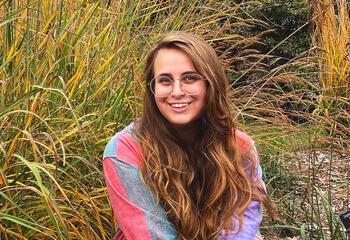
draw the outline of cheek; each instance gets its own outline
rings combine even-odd
[[[156,106],[158,109],[159,111],[160,109],[160,105],[159,107],[160,104],[158,99],[156,97],[155,102]]]
[[[201,97],[202,108],[205,108],[207,106],[207,102],[208,96],[207,95],[207,91],[205,91],[203,95]]]
[[[167,106],[165,105],[166,103],[165,99],[159,98],[155,98],[155,102],[156,106],[162,115],[163,115],[164,111],[164,108]]]
[[[206,109],[207,105],[207,103],[206,98],[203,98],[202,105],[201,106],[201,110],[202,112]]]

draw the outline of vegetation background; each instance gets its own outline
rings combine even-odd
[[[279,218],[273,221],[266,216],[261,230],[266,239],[347,239],[338,215],[350,209],[350,103],[349,99],[350,77],[350,36],[349,3],[345,0],[258,0],[254,1],[224,0],[216,1],[208,0],[174,1],[160,0],[127,1],[117,0],[0,0],[0,239],[110,239],[118,227],[112,215],[103,178],[101,160],[104,146],[114,133],[140,115],[143,88],[141,72],[147,50],[168,31],[178,30],[189,31],[203,37],[217,50],[230,78],[231,87],[230,92],[238,126],[253,136],[257,143],[270,198],[274,201]]]

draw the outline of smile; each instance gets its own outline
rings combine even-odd
[[[190,104],[188,103],[174,103],[170,104],[172,107],[177,108],[181,108],[186,107]]]

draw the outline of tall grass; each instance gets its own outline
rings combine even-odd
[[[273,68],[258,77],[250,74],[250,83],[235,89],[233,93],[236,109],[240,113],[237,117],[243,128],[254,136],[258,143],[267,181],[271,196],[275,201],[280,217],[277,222],[271,223],[267,221],[262,228],[263,232],[268,235],[270,239],[280,239],[286,237],[297,237],[301,239],[347,239],[344,229],[339,219],[338,215],[350,209],[350,186],[349,181],[350,163],[349,158],[350,134],[349,121],[350,117],[349,84],[349,62],[345,59],[349,52],[349,15],[346,1],[314,1],[312,17],[309,22],[314,22],[315,30],[313,40],[313,47],[285,64]],[[261,59],[264,63],[268,61]]]
[[[350,135],[346,119],[350,119],[349,112],[345,110],[346,101],[338,108],[337,115],[315,114],[319,108],[318,96],[326,96],[324,81],[318,82],[319,74],[331,74],[323,68],[327,58],[309,50],[285,65],[270,69],[268,64],[278,60],[272,56],[262,54],[252,47],[258,44],[263,32],[256,36],[245,37],[241,30],[257,24],[269,30],[266,24],[250,16],[245,10],[259,2],[253,1],[243,1],[239,4],[228,1],[122,1],[112,0],[80,1],[46,0],[42,1],[26,0],[8,0],[0,2],[0,200],[0,239],[109,239],[115,231],[116,223],[112,215],[101,170],[101,158],[105,144],[115,132],[139,116],[143,88],[141,74],[145,54],[152,44],[168,31],[177,30],[190,31],[202,36],[216,48],[230,76],[236,76],[230,81],[234,87],[232,96],[239,126],[253,135],[259,144],[268,187],[280,214],[279,222],[266,222],[262,229],[269,239],[296,236],[325,239],[331,235],[345,239],[329,195],[336,187],[341,190],[349,187],[345,181],[335,187],[329,186],[326,196],[316,181],[320,163],[310,161],[305,176],[298,176],[289,171],[305,164],[296,155],[326,150],[332,153],[348,154],[349,140],[343,140]],[[340,79],[347,74],[349,65],[339,61],[334,79]],[[340,48],[333,51],[334,61],[340,52]],[[328,165],[330,177],[333,173],[331,161]],[[340,100],[349,95],[337,95]],[[350,169],[349,163],[345,168]]]
[[[332,109],[339,107],[337,104],[345,105],[349,100],[350,82],[349,84],[350,64],[346,57],[349,55],[350,23],[348,7],[348,2],[345,0],[339,0],[335,2],[330,0],[325,1],[313,1],[314,6],[313,9],[316,16],[314,23],[316,28],[314,39],[315,43],[313,43],[321,49],[317,55],[319,56],[319,65],[320,73],[319,77],[321,90],[319,99],[320,103],[317,111],[322,111],[326,114],[332,114]]]
[[[241,6],[233,4],[229,1],[214,2],[210,1],[80,1],[47,0],[43,1],[25,0],[0,1],[0,80],[1,91],[0,100],[0,209],[0,239],[109,239],[115,231],[115,223],[109,205],[101,171],[101,160],[103,148],[110,137],[119,129],[139,116],[142,88],[140,72],[147,49],[166,32],[173,30],[186,30],[202,35],[215,46],[218,42],[230,45],[233,40],[240,41],[243,47],[253,43],[256,39],[248,39],[228,31],[238,25],[260,24],[252,19],[243,20]],[[246,53],[235,57],[247,58],[253,54]],[[230,62],[230,55],[224,58]],[[248,0],[241,5],[249,4]]]

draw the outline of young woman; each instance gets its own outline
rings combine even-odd
[[[144,72],[145,83],[147,86],[143,104],[143,114],[141,119],[131,124],[112,138],[105,149],[103,165],[110,200],[120,228],[117,238],[134,240],[167,239],[232,239],[239,240],[259,239],[258,228],[262,218],[261,203],[271,212],[271,205],[267,198],[255,147],[252,139],[241,131],[235,129],[227,97],[228,83],[224,71],[214,50],[203,40],[191,34],[183,32],[173,32],[162,39],[149,53]]]

